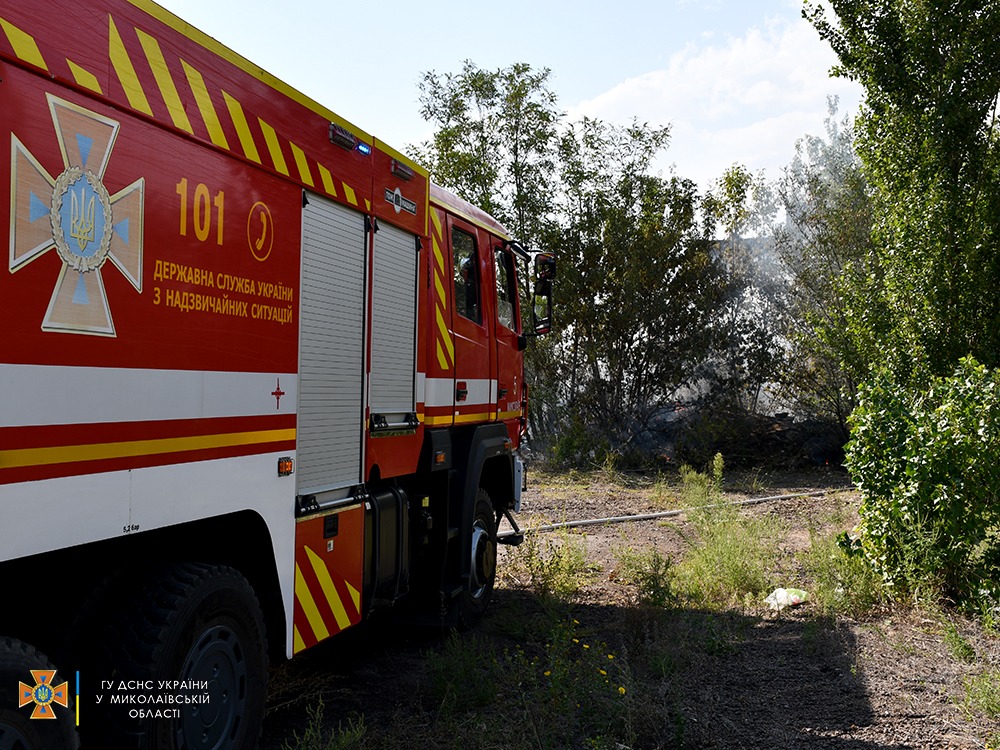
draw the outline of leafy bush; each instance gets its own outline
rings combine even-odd
[[[970,358],[962,360],[953,376],[933,379],[926,390],[916,393],[899,386],[891,375],[881,374],[861,390],[858,408],[852,417],[853,436],[847,452],[847,465],[862,493],[862,552],[896,595],[941,596],[967,602],[990,592],[1000,570],[1000,375]]]
[[[549,459],[555,468],[574,468],[591,467],[604,465],[610,452],[610,447],[606,436],[592,426],[587,425],[576,415],[568,424],[564,425],[552,444]]]
[[[703,508],[707,505],[719,503],[723,501],[722,484],[724,465],[724,460],[721,453],[716,453],[710,464],[706,467],[704,472],[700,472],[687,465],[681,465],[679,472],[682,484],[682,503],[689,508]]]

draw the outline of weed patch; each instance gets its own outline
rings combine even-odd
[[[532,590],[547,607],[568,605],[576,594],[586,585],[591,573],[584,544],[580,537],[567,532],[552,534],[529,533],[520,547],[511,555],[504,575],[512,578],[515,582]]]
[[[989,669],[975,676],[966,679],[964,683],[965,691],[965,708],[971,715],[982,715],[992,719],[1000,719],[1000,669]]]
[[[670,606],[678,600],[674,593],[672,582],[673,576],[671,559],[652,547],[639,550],[628,547],[622,547],[617,552],[620,580],[626,584],[633,585],[636,589],[636,596],[638,604],[660,607]]]
[[[314,705],[307,707],[307,723],[301,735],[296,731],[291,738],[282,745],[282,750],[359,750],[365,747],[366,729],[363,717],[349,719],[346,724],[341,723],[335,728],[326,728],[324,701],[320,697]]]
[[[849,542],[845,543],[843,535],[823,534],[814,528],[810,528],[810,547],[800,554],[800,560],[806,574],[812,583],[810,592],[812,600],[824,614],[860,617],[870,613],[886,599],[882,582],[867,561]]]

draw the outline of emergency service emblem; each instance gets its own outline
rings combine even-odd
[[[49,94],[47,98],[64,168],[54,179],[14,134],[12,134],[10,273],[15,273],[50,250],[55,250],[62,263],[41,327],[46,331],[115,337],[116,333],[102,275],[109,260],[140,294],[142,290],[144,178],[110,196],[103,181],[120,126],[118,122]]]
[[[19,707],[35,704],[30,719],[56,719],[53,706],[58,705],[68,708],[68,683],[55,684],[56,670],[30,670],[34,682],[34,686],[19,682]]]

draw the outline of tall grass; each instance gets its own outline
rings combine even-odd
[[[798,556],[810,585],[810,598],[821,612],[828,615],[846,615],[852,617],[861,617],[869,614],[885,602],[886,596],[881,580],[865,559],[851,544],[847,536],[830,531],[823,532],[815,528],[810,528],[810,547]]]
[[[694,606],[716,608],[747,606],[763,597],[771,586],[775,551],[786,526],[776,518],[744,516],[738,507],[725,504],[722,489],[723,459],[718,453],[707,471],[699,472],[686,466],[681,469],[682,495],[685,506],[692,509],[688,515],[695,534],[687,537],[689,548],[680,562],[672,568],[675,592],[685,601]]]

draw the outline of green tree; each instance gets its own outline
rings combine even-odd
[[[528,245],[536,245],[547,230],[555,170],[557,128],[562,116],[557,109],[557,97],[549,88],[549,69],[533,70],[530,65],[519,63],[496,70],[485,70],[466,60],[460,73],[424,73],[419,84],[422,117],[437,127],[433,138],[412,150],[414,157],[430,169],[437,183],[454,191],[499,219],[515,236]]]
[[[431,139],[410,150],[414,158],[428,166],[435,182],[456,192],[496,217],[529,250],[558,250],[553,214],[557,150],[557,128],[563,116],[557,108],[557,96],[549,89],[549,69],[535,70],[528,64],[518,63],[496,70],[485,70],[466,60],[460,73],[424,72],[419,83],[422,116],[437,128]],[[546,433],[550,421],[545,418],[556,398],[556,345],[551,336],[534,340],[526,353],[526,370],[531,385],[530,434]],[[565,298],[561,281],[557,289],[557,299]],[[526,296],[522,301],[522,310],[529,310]]]
[[[961,357],[971,354],[988,366],[1000,364],[1000,295],[995,294],[1000,278],[1000,162],[997,148],[996,107],[1000,86],[1000,6],[991,0],[829,0],[838,22],[830,21],[823,7],[807,0],[804,13],[840,58],[835,73],[859,82],[865,87],[865,103],[857,122],[857,145],[872,192],[876,262],[863,295],[870,304],[850,311],[849,326],[858,348],[872,369],[886,360],[902,379],[948,374]],[[871,295],[880,297],[872,307]]]
[[[636,123],[629,127],[616,127],[591,119],[565,124],[548,84],[549,70],[536,71],[523,63],[488,72],[467,61],[459,74],[425,73],[420,84],[423,116],[437,127],[434,136],[412,154],[430,167],[434,180],[487,209],[533,250],[556,250],[560,259],[554,334],[531,342],[526,360],[532,384],[530,430],[537,438],[564,433],[563,447],[574,445],[586,453],[599,444],[617,450],[641,437],[691,380],[713,343],[710,321],[723,291],[719,262],[699,220],[700,197],[693,182],[674,176],[665,178],[651,174],[654,157],[667,146],[670,130]]]
[[[756,414],[762,403],[765,387],[778,377],[783,363],[783,351],[780,343],[783,284],[776,261],[769,232],[775,213],[775,198],[771,187],[761,174],[754,175],[741,164],[733,164],[715,181],[703,200],[702,210],[707,232],[721,238],[715,244],[718,261],[724,271],[726,289],[723,301],[712,323],[717,349],[703,374],[711,384],[713,407],[732,412],[731,416]]]
[[[568,126],[560,142],[561,190],[559,198],[559,240],[565,271],[560,277],[561,337],[559,343],[563,390],[558,399],[563,419],[602,437],[617,452],[646,435],[656,419],[671,409],[680,389],[688,384],[710,348],[709,323],[723,291],[718,267],[698,220],[699,195],[693,182],[674,176],[666,178],[650,174],[653,159],[668,144],[669,130],[637,124],[621,129],[588,118]]]

